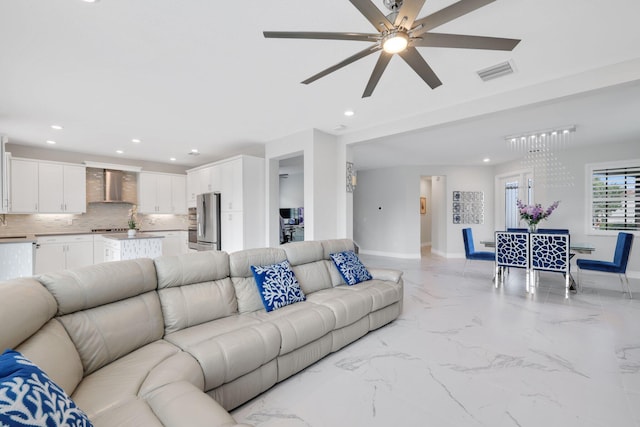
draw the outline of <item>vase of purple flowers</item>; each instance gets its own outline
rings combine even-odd
[[[537,230],[538,224],[541,220],[547,219],[559,205],[559,201],[553,202],[547,209],[543,209],[541,204],[527,205],[523,204],[520,200],[517,200],[517,206],[519,210],[520,219],[525,221],[528,225],[530,232],[534,232]]]

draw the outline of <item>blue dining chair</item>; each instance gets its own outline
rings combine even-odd
[[[626,273],[627,264],[633,240],[633,234],[621,232],[618,235],[613,262],[595,260],[577,259],[578,273],[578,280],[580,283],[580,270],[587,270],[618,274],[624,293],[624,284],[626,283],[627,290],[630,298],[633,298]]]
[[[495,252],[483,251],[475,251],[473,240],[472,228],[466,228],[462,230],[465,250],[465,255],[466,261],[463,270],[463,277],[466,270],[467,263],[471,260],[490,261],[495,262]]]

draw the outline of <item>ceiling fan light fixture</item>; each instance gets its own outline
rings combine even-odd
[[[382,39],[382,48],[386,53],[393,54],[401,52],[407,48],[409,40],[408,34],[398,31],[394,31]]]

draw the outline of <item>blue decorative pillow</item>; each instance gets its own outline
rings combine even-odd
[[[17,351],[7,349],[0,357],[0,426],[33,426],[52,427],[59,426],[88,427],[92,426],[85,413],[79,409],[64,391],[52,381],[40,368]]]
[[[353,251],[347,251],[330,254],[330,256],[343,278],[348,285],[354,285],[360,282],[373,279],[371,275]]]
[[[298,302],[307,300],[306,298],[290,266],[289,262],[286,260],[280,263],[266,266],[251,266],[252,271],[263,303],[267,312]]]

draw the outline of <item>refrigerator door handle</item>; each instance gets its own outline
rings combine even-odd
[[[202,211],[201,209],[203,219],[202,224],[202,236],[206,236],[206,221],[208,213],[206,209],[206,198],[203,197],[202,200]]]

